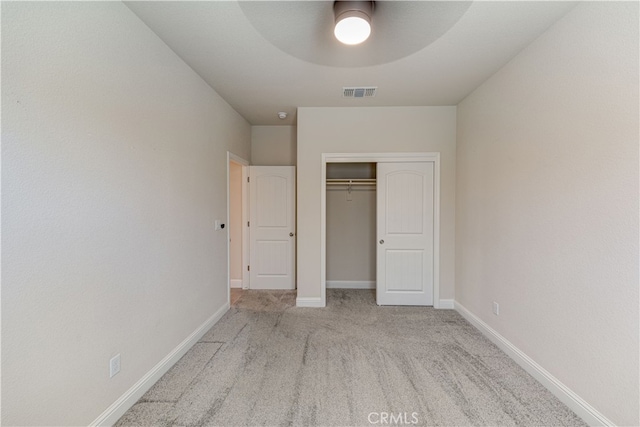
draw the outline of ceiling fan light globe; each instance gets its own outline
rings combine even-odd
[[[367,16],[358,12],[354,13],[346,13],[340,16],[336,20],[336,24],[334,30],[334,35],[341,43],[349,45],[357,45],[367,40],[371,33],[371,26]]]

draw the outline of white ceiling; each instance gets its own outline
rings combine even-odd
[[[377,1],[373,19],[372,37],[361,46],[342,46],[332,37],[333,1],[304,1],[152,1],[126,2],[127,6],[231,105],[253,125],[286,125],[295,123],[296,108],[302,106],[420,106],[455,105],[571,9],[576,2],[534,1],[469,2],[397,1]],[[378,86],[376,97],[361,99],[341,98],[344,86]],[[290,114],[284,121],[277,118],[279,110]]]

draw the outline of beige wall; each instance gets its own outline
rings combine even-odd
[[[229,261],[230,267],[230,280],[242,280],[242,254],[243,250],[242,231],[242,166],[234,162],[230,162],[230,171],[229,215],[230,257]]]
[[[441,236],[440,259],[440,299],[452,299],[454,291],[455,144],[456,107],[389,107],[357,108],[298,108],[297,192],[298,200],[298,267],[297,282],[299,298],[321,298],[320,270],[321,260],[320,248],[321,230],[320,206],[321,202],[321,154],[345,152],[363,153],[402,152],[441,152]]]
[[[461,103],[458,109],[456,253],[456,300],[492,327],[617,425],[639,425],[638,278],[639,111],[638,72],[638,3],[602,3],[580,4]],[[492,300],[500,303],[500,316],[492,315]]]
[[[226,154],[228,150],[249,159],[250,126],[121,2],[13,2],[2,4],[2,425],[87,425],[93,421],[228,301],[226,231],[214,231],[213,220],[226,218]],[[109,358],[121,353],[121,373],[109,379]]]
[[[295,126],[252,126],[251,131],[251,153],[252,165],[263,166],[296,166],[296,147],[297,135]]]

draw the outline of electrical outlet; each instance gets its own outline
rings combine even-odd
[[[110,378],[116,375],[116,374],[120,372],[121,366],[121,358],[120,354],[117,354],[117,355],[110,359],[110,365],[109,363],[110,373]]]
[[[493,304],[493,312],[495,315],[499,315],[499,305],[498,303],[494,301]]]

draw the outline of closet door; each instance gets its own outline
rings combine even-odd
[[[295,167],[285,166],[250,166],[250,180],[249,184],[250,200],[250,289],[295,289]]]
[[[377,170],[377,305],[433,305],[434,213],[434,163],[430,162],[420,163],[378,163]]]

